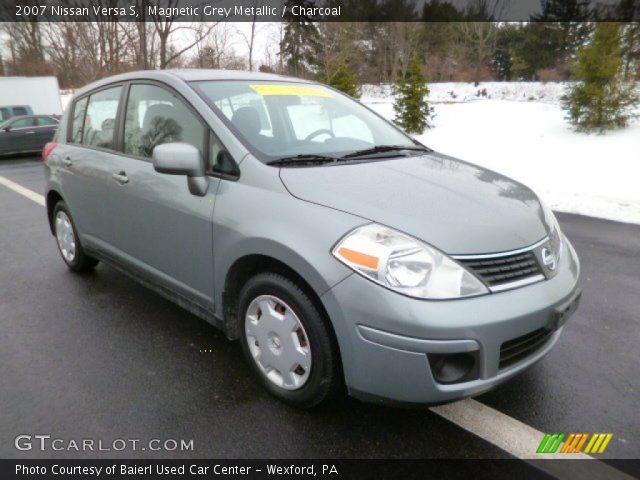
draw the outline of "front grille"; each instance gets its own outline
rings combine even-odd
[[[514,364],[532,354],[543,346],[550,338],[552,331],[545,328],[541,328],[530,333],[505,342],[501,346],[500,350],[499,369],[502,369]]]
[[[493,287],[526,279],[533,276],[544,275],[532,250],[528,252],[505,256],[475,259],[467,259],[461,258],[460,261],[484,281],[488,286]]]

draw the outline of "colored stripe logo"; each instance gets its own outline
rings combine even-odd
[[[591,454],[600,454],[604,452],[609,443],[612,438],[612,433],[594,433],[592,434],[583,432],[577,433],[546,433],[535,453],[544,454],[549,454],[560,453],[562,454],[581,453],[584,446],[584,453]]]

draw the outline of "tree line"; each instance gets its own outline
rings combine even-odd
[[[233,53],[232,43],[238,39],[238,34],[229,23],[185,23],[169,18],[148,19],[144,22],[47,23],[43,22],[7,23],[0,27],[5,33],[4,55],[0,56],[0,75],[56,75],[63,88],[74,88],[103,77],[136,69],[158,69],[183,67],[257,69],[319,80],[350,89],[349,85],[386,83],[394,84],[406,75],[411,57],[418,55],[424,75],[430,82],[453,81],[506,81],[529,80],[551,81],[568,80],[579,49],[586,44],[593,33],[596,23],[584,22],[550,22],[508,23],[486,22],[400,22],[318,23],[298,16],[277,26],[276,38],[269,39],[270,52],[261,52],[264,61],[256,66],[254,59],[256,24],[252,25],[251,33],[240,36],[249,48],[249,56],[240,57]],[[622,56],[626,78],[640,78],[640,23],[620,24]]]
[[[77,88],[97,79],[124,72],[143,69],[160,69],[186,67],[240,69],[247,68],[246,60],[234,54],[231,45],[235,33],[231,25],[226,23],[183,23],[172,17],[152,17],[143,22],[121,22],[110,20],[91,22],[48,22],[32,21],[0,24],[0,29],[5,34],[4,49],[0,51],[0,75],[53,75],[57,77],[62,88]],[[180,42],[175,41],[180,36]]]

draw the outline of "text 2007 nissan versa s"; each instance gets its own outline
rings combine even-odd
[[[364,106],[337,91],[312,82],[266,74],[225,71],[132,72],[92,83],[75,95],[52,143],[45,148],[47,212],[62,258],[72,271],[84,272],[103,260],[223,330],[230,339],[238,339],[258,379],[274,396],[301,408],[323,403],[345,383],[350,395],[366,400],[434,404],[478,394],[523,371],[550,351],[580,299],[578,257],[552,214],[527,187],[501,175],[430,150]]]

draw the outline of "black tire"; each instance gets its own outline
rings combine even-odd
[[[291,280],[279,274],[266,272],[255,275],[241,289],[238,299],[240,341],[247,361],[263,386],[273,395],[285,403],[298,408],[309,409],[328,402],[340,389],[343,382],[341,368],[339,350],[332,332],[308,294]],[[248,309],[252,301],[262,295],[270,295],[281,299],[294,311],[303,327],[309,342],[312,361],[309,375],[305,383],[299,389],[291,390],[280,387],[268,379],[257,364],[249,348],[245,328],[245,320]]]
[[[98,260],[86,254],[80,242],[74,222],[69,209],[63,201],[59,201],[54,205],[52,220],[54,234],[59,251],[63,260],[70,270],[77,273],[85,273],[91,271],[98,264]],[[68,218],[72,229],[75,241],[75,254],[71,260],[65,257],[57,237],[57,230],[56,219],[59,212],[64,212]]]

